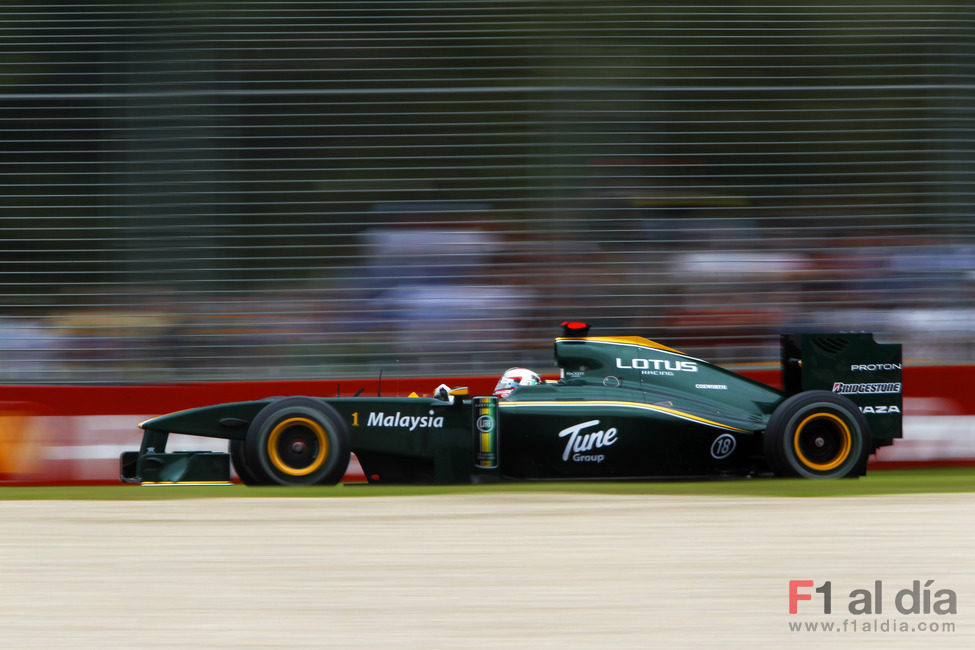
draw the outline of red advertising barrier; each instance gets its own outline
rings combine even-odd
[[[491,393],[497,377],[452,377],[439,379],[405,378],[321,381],[237,382],[176,384],[147,386],[7,386],[0,389],[0,484],[115,483],[118,479],[118,457],[123,450],[137,449],[142,435],[137,426],[141,420],[168,412],[222,402],[243,401],[277,395],[351,396],[360,391],[367,395],[403,396],[415,392],[429,395],[439,383],[469,387],[472,395]],[[975,464],[975,370],[975,366],[932,366],[904,368],[905,403],[904,439],[880,450],[871,461],[871,467],[946,464]],[[189,436],[173,436],[170,448],[224,450],[227,442]],[[778,370],[762,370],[743,373],[768,384],[779,385]],[[360,477],[357,464],[353,464],[349,478]]]

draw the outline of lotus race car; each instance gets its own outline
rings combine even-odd
[[[555,357],[562,379],[518,387],[506,397],[466,395],[466,389],[442,389],[432,397],[277,397],[202,407],[150,419],[140,425],[144,432],[140,449],[121,455],[121,479],[133,483],[229,482],[231,464],[243,483],[295,485],[334,484],[341,480],[354,452],[369,483],[465,483],[501,480],[570,480],[684,478],[766,475],[835,478],[864,475],[868,454],[902,436],[901,345],[876,343],[870,333],[800,334],[782,336],[782,391],[645,338],[591,336],[585,323],[563,323],[563,335],[555,339]],[[165,450],[170,432],[229,440],[229,452]]]

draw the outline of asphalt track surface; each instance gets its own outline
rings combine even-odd
[[[975,499],[967,494],[815,498],[706,497],[504,493],[414,497],[211,499],[144,501],[0,501],[0,648],[204,647],[209,648],[605,648],[690,647],[975,648]],[[952,589],[957,595],[955,615],[898,614],[894,605],[896,592],[934,579],[930,590]],[[832,581],[832,613],[823,616],[820,600],[798,602],[799,614],[789,615],[789,580]],[[848,594],[855,589],[872,589],[882,581],[883,615],[849,615]],[[789,631],[789,622],[832,622],[839,632]],[[920,623],[955,626],[954,631],[917,631]],[[915,631],[883,630],[884,619],[892,626],[910,625]]]

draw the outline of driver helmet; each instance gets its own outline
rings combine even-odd
[[[530,369],[517,367],[506,370],[498,382],[494,390],[494,395],[501,399],[508,397],[518,386],[538,385],[542,383],[540,376]]]

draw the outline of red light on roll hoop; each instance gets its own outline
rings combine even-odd
[[[564,336],[586,336],[588,333],[589,327],[588,323],[576,321],[563,321],[561,324]]]

